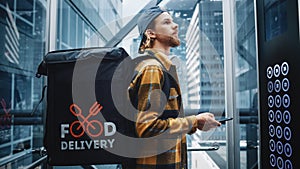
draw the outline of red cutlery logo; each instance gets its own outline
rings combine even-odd
[[[103,132],[103,127],[102,123],[96,120],[90,120],[89,122],[90,117],[95,116],[103,109],[103,105],[102,107],[98,102],[96,102],[90,107],[89,112],[89,114],[85,117],[82,113],[82,111],[80,107],[76,104],[75,103],[71,105],[70,106],[69,108],[71,112],[74,116],[78,117],[79,120],[73,122],[70,127],[70,132],[73,137],[77,138],[81,137],[84,133],[86,133],[91,137],[96,137],[100,136]]]

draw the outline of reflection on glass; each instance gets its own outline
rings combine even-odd
[[[256,45],[255,34],[254,1],[248,0],[236,0],[235,3],[236,8],[235,39],[235,65],[235,69],[236,85],[235,83],[236,107],[233,107],[239,110],[240,122],[240,136],[241,142],[245,142],[246,145],[240,144],[240,168],[248,168],[257,167],[257,149],[250,149],[247,147],[257,147],[258,133],[258,127],[257,122],[253,123],[249,123],[248,119],[253,119],[257,118],[257,110],[258,106],[257,97],[257,87],[256,60]],[[275,103],[270,97],[270,106]],[[274,115],[270,113],[270,117],[272,120]],[[271,88],[273,85],[271,84]],[[269,90],[273,90],[272,88]]]
[[[264,6],[265,14],[265,33],[266,37],[265,37],[267,41],[272,40],[273,38],[278,36],[282,34],[287,31],[288,26],[287,21],[287,1],[285,0],[279,0],[281,1],[273,0],[265,0],[264,2],[265,8]]]
[[[22,126],[16,123],[22,123],[22,118],[26,119],[26,116],[32,111],[33,107],[40,98],[43,81],[35,79],[35,73],[38,65],[45,53],[45,37],[46,13],[47,3],[43,3],[42,1],[24,0],[1,0],[0,5],[0,32],[2,39],[0,42],[0,101],[0,165],[1,168],[5,158],[10,155],[10,159],[12,159],[14,154],[24,153],[24,150],[28,150],[42,144],[35,141],[39,139],[34,138],[34,135],[38,135],[43,131],[40,129],[34,131],[40,131],[36,133],[33,133],[33,128],[40,128],[43,126],[31,125]],[[40,108],[36,111],[36,115],[42,114]],[[18,168],[20,166],[9,165],[14,168]],[[29,164],[20,162],[22,166]],[[16,124],[11,124],[13,122]]]

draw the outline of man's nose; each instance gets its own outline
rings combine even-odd
[[[178,24],[176,23],[174,23],[174,27],[173,25],[174,29],[177,29],[178,28]]]

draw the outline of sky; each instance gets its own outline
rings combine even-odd
[[[124,17],[128,17],[129,15],[129,17],[135,14],[147,4],[150,0],[123,0],[123,15]]]

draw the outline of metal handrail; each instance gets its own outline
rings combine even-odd
[[[21,152],[12,156],[8,156],[0,160],[0,166],[3,166],[24,156],[29,154],[29,153],[28,151],[24,151],[22,152]]]
[[[215,151],[219,149],[219,146],[217,145],[213,145],[215,146],[211,146],[197,147],[187,147],[187,151]]]
[[[9,121],[6,123],[9,125],[32,125],[45,124],[41,115],[32,115],[28,113],[24,113],[24,114],[19,113],[17,115],[13,114],[12,118],[14,119]],[[240,124],[250,124],[248,123],[258,124],[258,113],[257,109],[239,109],[240,117]],[[208,110],[196,109],[186,109],[185,112],[186,115],[192,115],[203,112],[208,112]],[[221,114],[226,114],[223,112],[221,112]]]
[[[37,160],[37,161],[41,159],[45,160],[46,159],[44,157],[48,156],[46,155],[46,151],[44,147],[40,147],[42,148],[27,150],[25,150],[19,153],[12,156],[8,156],[8,157],[1,160],[0,162],[0,166],[4,166],[12,162],[22,158],[23,157],[30,154],[38,153],[38,154],[42,157]]]

